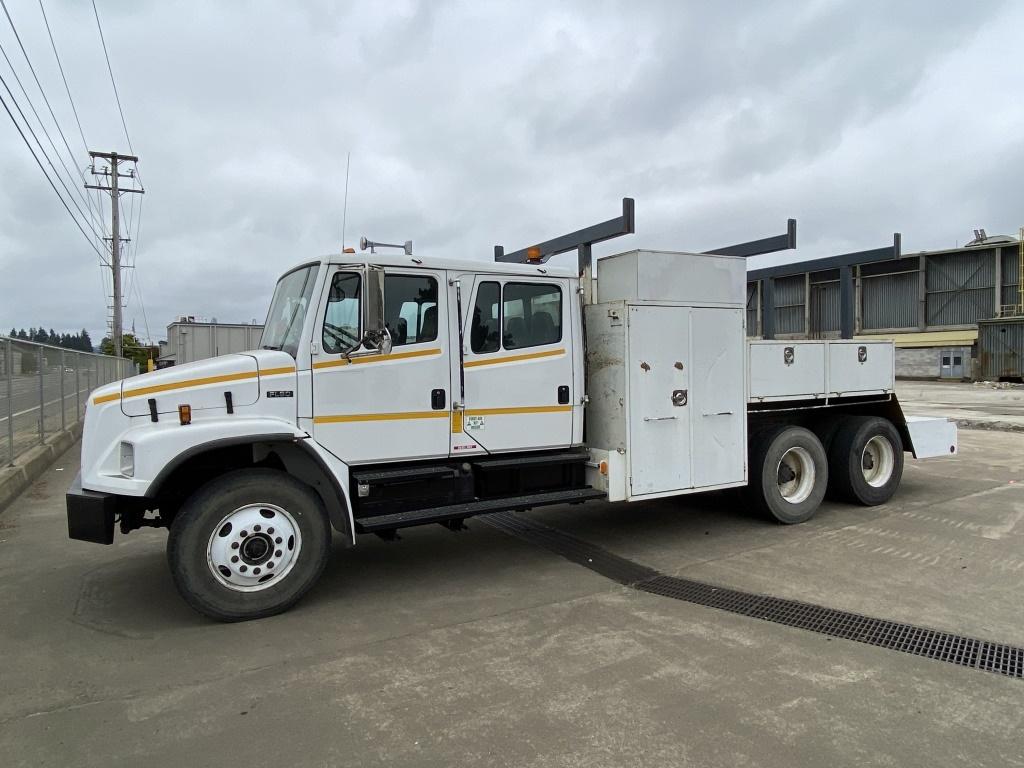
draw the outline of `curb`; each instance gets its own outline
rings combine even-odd
[[[79,421],[62,431],[50,437],[44,444],[31,449],[16,460],[12,467],[0,467],[0,513],[50,467],[52,463],[72,447],[82,434],[82,422]]]

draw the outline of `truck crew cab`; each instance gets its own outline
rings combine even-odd
[[[496,247],[495,263],[415,258],[409,242],[398,255],[370,252],[364,260],[347,253],[301,264],[279,278],[259,349],[169,368],[110,384],[91,393],[86,410],[80,474],[67,496],[69,536],[110,545],[116,522],[123,534],[143,526],[169,527],[167,556],[175,584],[186,602],[208,617],[232,622],[286,611],[314,584],[326,564],[333,537],[353,546],[361,533],[393,538],[400,528],[437,522],[455,531],[472,515],[594,500],[632,501],[747,485],[751,502],[780,523],[800,523],[813,515],[827,490],[860,504],[884,504],[899,485],[905,450],[921,457],[956,453],[956,427],[944,420],[905,420],[895,396],[892,344],[866,341],[746,341],[746,265],[743,256],[635,251],[605,258],[594,289],[590,245],[633,230],[633,200],[625,199],[622,216],[511,255]],[[577,249],[580,269],[551,267],[548,257]],[[759,241],[734,247],[748,255],[778,246]]]

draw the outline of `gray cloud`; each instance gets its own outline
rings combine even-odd
[[[1012,233],[1021,222],[1016,187],[1022,166],[1023,70],[1008,65],[1005,31],[1024,23],[1024,11],[1014,4],[809,2],[757,6],[747,3],[330,3],[99,3],[128,122],[146,187],[136,271],[154,338],[179,313],[234,321],[262,319],[275,278],[292,263],[340,248],[345,152],[353,151],[347,238],[414,239],[420,254],[488,260],[495,242],[514,248],[614,215],[623,195],[637,198],[638,245],[700,250],[780,231],[789,215],[799,218],[802,259],[884,244],[899,229],[908,251],[962,242],[974,226]],[[41,323],[101,335],[106,314],[98,262],[57,202],[9,122],[0,123],[0,328]],[[126,151],[89,6],[50,0],[46,5],[91,148]],[[86,164],[38,11],[32,3],[8,4],[81,166]],[[10,31],[0,23],[0,41],[21,67]],[[138,296],[132,294],[126,318],[143,326]],[[622,242],[603,245],[601,254],[628,246]]]

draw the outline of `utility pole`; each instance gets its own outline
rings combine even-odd
[[[130,155],[122,155],[115,152],[103,152],[89,151],[90,157],[94,160],[100,158],[110,161],[110,167],[97,172],[94,161],[91,171],[96,176],[110,176],[110,186],[85,184],[85,188],[111,192],[111,263],[113,292],[112,339],[116,358],[122,357],[122,340],[123,332],[122,309],[120,248],[122,240],[119,229],[119,200],[121,192],[132,193],[144,193],[143,188],[119,188],[119,178],[137,178],[133,169],[127,173],[120,173],[118,169],[121,162],[138,163],[138,157]]]

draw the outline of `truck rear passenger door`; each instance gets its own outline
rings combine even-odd
[[[575,299],[569,280],[497,275],[463,275],[458,278],[462,305],[463,338],[462,375],[466,397],[460,425],[458,413],[454,413],[452,454],[460,454],[459,444],[471,451],[474,443],[490,453],[566,447],[573,443],[573,409],[578,397],[574,380],[571,302]]]

